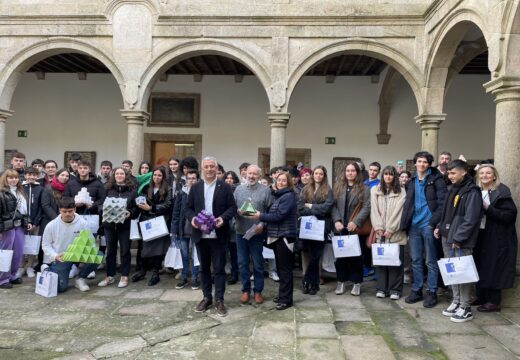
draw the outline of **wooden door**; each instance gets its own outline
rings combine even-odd
[[[182,159],[188,156],[196,156],[195,147],[194,142],[185,142],[163,141],[152,141],[151,157],[152,165],[155,166],[159,166],[161,165],[167,167],[168,165],[168,160],[173,156]]]

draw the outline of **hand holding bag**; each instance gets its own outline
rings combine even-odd
[[[58,274],[47,270],[37,273],[36,282],[35,293],[44,297],[57,297],[58,279]]]
[[[324,241],[325,227],[325,220],[319,220],[314,216],[302,216],[301,218],[299,234],[299,238],[302,239],[321,241]]]
[[[361,248],[359,242],[359,236],[355,234],[348,235],[332,236],[332,243],[334,255],[336,259],[346,257],[354,257],[361,256]]]
[[[459,248],[459,257],[442,258],[437,262],[445,285],[453,285],[478,282],[479,281],[479,277],[474,260],[472,255],[462,256]],[[454,255],[453,251],[450,255]]]
[[[372,246],[372,257],[374,266],[401,266],[401,261],[399,256],[400,254],[400,244],[384,243],[373,243]]]

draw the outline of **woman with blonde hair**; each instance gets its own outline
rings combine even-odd
[[[474,256],[480,280],[476,285],[478,299],[473,302],[474,305],[481,305],[476,309],[481,312],[493,312],[500,311],[501,295],[501,289],[513,288],[515,279],[517,248],[517,237],[515,225],[517,214],[517,209],[511,195],[510,189],[500,182],[498,171],[492,164],[483,164],[478,167],[476,183],[481,188],[484,212],[477,242],[474,252]]]
[[[28,205],[18,172],[10,169],[5,171],[0,178],[0,233],[1,237],[0,246],[0,250],[13,250],[10,272],[0,272],[0,288],[5,289],[12,288],[12,284],[22,284],[21,278],[16,276],[17,271],[21,264],[23,256],[25,229],[31,230],[33,225],[29,223],[28,212]]]

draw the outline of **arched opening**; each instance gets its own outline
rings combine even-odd
[[[116,80],[111,70],[113,66],[86,52],[61,48],[39,52],[26,58],[16,69],[10,79],[17,79],[9,108],[15,113],[6,123],[6,138],[5,147],[7,155],[5,165],[9,166],[9,152],[16,150],[25,153],[29,162],[36,158],[55,160],[60,167],[66,165],[66,152],[83,152],[87,158],[91,160],[93,168],[97,170],[100,160],[111,160],[117,163],[126,158],[126,125],[121,117],[120,110],[123,106],[121,91],[119,85],[122,79],[118,72]]]
[[[315,64],[307,70],[292,93],[290,103],[291,121],[287,134],[287,147],[299,147],[312,148],[312,167],[321,164],[332,170],[329,177],[336,176],[344,158],[359,158],[368,166],[369,162],[378,161],[383,165],[391,164],[396,165],[399,160],[409,159],[420,146],[420,131],[414,120],[419,108],[416,96],[408,81],[401,73],[380,58],[354,52],[343,51],[329,56]]]
[[[202,50],[183,54],[167,61],[154,73],[150,74],[150,80],[145,82],[149,96],[143,104],[151,116],[144,128],[144,158],[155,164],[163,164],[172,156],[180,158],[191,155],[200,158],[205,155],[214,155],[226,169],[237,171],[239,165],[244,161],[256,162],[260,148],[269,147],[270,135],[266,114],[269,110],[269,102],[262,82],[252,69],[236,57],[220,52]]]

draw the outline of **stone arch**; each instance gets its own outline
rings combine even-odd
[[[53,55],[69,52],[76,52],[86,54],[91,56],[102,62],[110,71],[116,80],[121,90],[123,91],[124,77],[112,59],[100,49],[88,43],[71,38],[53,38],[35,43],[23,49],[10,59],[0,73],[0,109],[9,109],[14,92],[21,75],[34,64],[41,60]]]
[[[207,40],[192,41],[177,46],[165,52],[157,57],[148,67],[144,72],[140,81],[141,90],[138,105],[145,109],[151,90],[163,71],[164,71],[173,64],[196,55],[212,54],[216,55],[220,55],[231,58],[241,63],[252,71],[266,90],[266,94],[270,103],[270,94],[268,90],[271,83],[270,76],[264,67],[255,59],[253,55],[229,43],[213,40],[205,39]]]
[[[457,48],[469,29],[476,27],[482,32],[486,44],[489,44],[489,35],[482,19],[479,14],[472,10],[466,9],[462,9],[452,13],[441,25],[432,42],[426,58],[425,70],[426,82],[425,87],[426,111],[429,113],[442,113],[443,107],[443,102],[448,79],[448,76],[453,57]]]
[[[336,56],[342,53],[357,55],[364,55],[372,57],[385,62],[395,68],[404,77],[414,93],[419,113],[421,113],[423,108],[423,103],[420,92],[420,87],[422,77],[418,69],[411,60],[399,51],[389,46],[373,40],[363,39],[350,39],[331,44],[323,48],[318,49],[304,59],[292,73],[289,78],[287,92],[287,105],[297,84],[308,70],[323,60]]]

